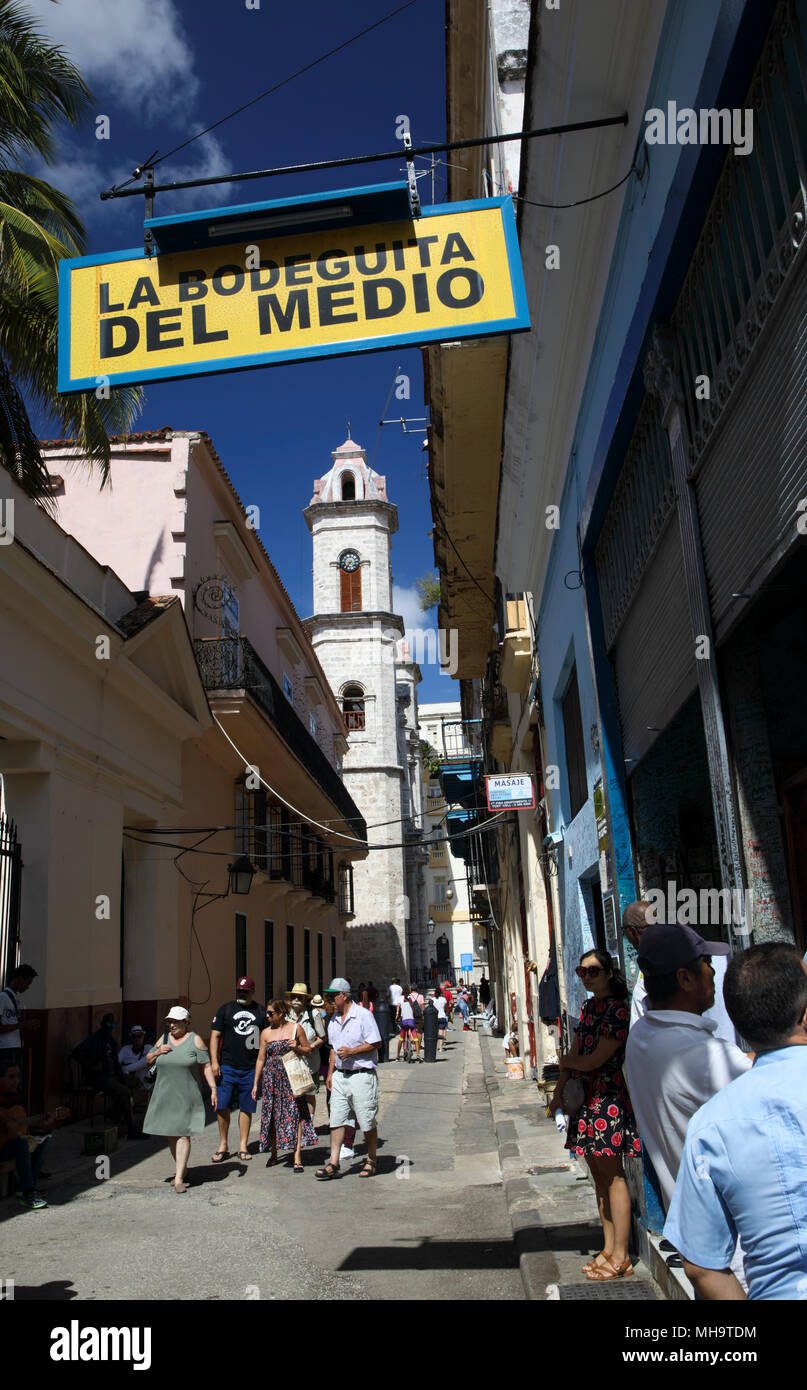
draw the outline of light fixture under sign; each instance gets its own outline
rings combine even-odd
[[[264,217],[237,219],[208,225],[207,232],[210,237],[217,237],[261,232],[287,226],[299,226],[327,221],[334,221],[352,216],[353,208],[348,205],[323,208],[316,208]]]

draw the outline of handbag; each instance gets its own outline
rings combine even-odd
[[[316,1091],[316,1085],[306,1059],[291,1051],[290,1051],[281,1058],[288,1077],[293,1096],[299,1098]]]
[[[562,1107],[565,1114],[571,1119],[579,1112],[586,1100],[586,1089],[582,1081],[576,1077],[571,1077],[565,1083],[562,1095]]]
[[[146,1072],[146,1078],[151,1081],[156,1080],[158,1058],[153,1062]],[[163,1036],[162,1043],[164,1045],[168,1042],[168,1032],[165,1032]]]

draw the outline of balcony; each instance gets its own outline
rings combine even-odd
[[[290,751],[349,825],[357,837],[366,840],[366,825],[342,781],[289,702],[275,679],[261,660],[248,640],[242,636],[196,640],[194,644],[197,662],[204,687],[209,694],[218,691],[240,691],[250,696]]]
[[[499,657],[492,655],[489,659],[482,694],[482,713],[488,751],[490,758],[508,766],[512,755],[512,728],[510,720],[507,689],[500,681],[501,662]]]
[[[506,623],[501,656],[501,683],[509,693],[524,693],[531,673],[532,643],[525,598],[513,598],[506,601]]]

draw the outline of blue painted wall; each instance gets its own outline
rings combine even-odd
[[[725,154],[719,149],[667,145],[648,147],[643,179],[629,181],[604,303],[581,403],[572,458],[567,469],[561,516],[540,601],[538,630],[548,763],[560,766],[560,790],[552,792],[552,832],[563,832],[558,871],[569,1014],[572,1019],[585,996],[573,971],[581,952],[593,944],[588,878],[597,865],[596,828],[591,793],[604,764],[609,796],[615,870],[621,907],[634,897],[634,873],[626,801],[626,779],[612,670],[603,650],[599,599],[591,554],[643,393],[640,366],[653,321],[669,312],[678,292]],[[675,100],[679,108],[740,103],[772,10],[772,1],[714,0],[673,0],[668,9],[645,109]],[[560,702],[574,661],[577,669],[590,799],[571,821]],[[595,681],[600,703],[602,759],[589,734],[598,717]],[[578,588],[578,522],[583,538],[583,562],[587,589]]]

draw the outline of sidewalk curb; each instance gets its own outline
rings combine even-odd
[[[525,1294],[527,1301],[546,1301],[548,1286],[557,1285],[560,1280],[560,1271],[550,1244],[538,1201],[527,1176],[506,1177],[507,1160],[521,1160],[521,1153],[514,1121],[497,1119],[494,1101],[499,1095],[499,1083],[492,1060],[481,1047],[485,1087],[491,1109],[503,1180],[503,1192]]]

